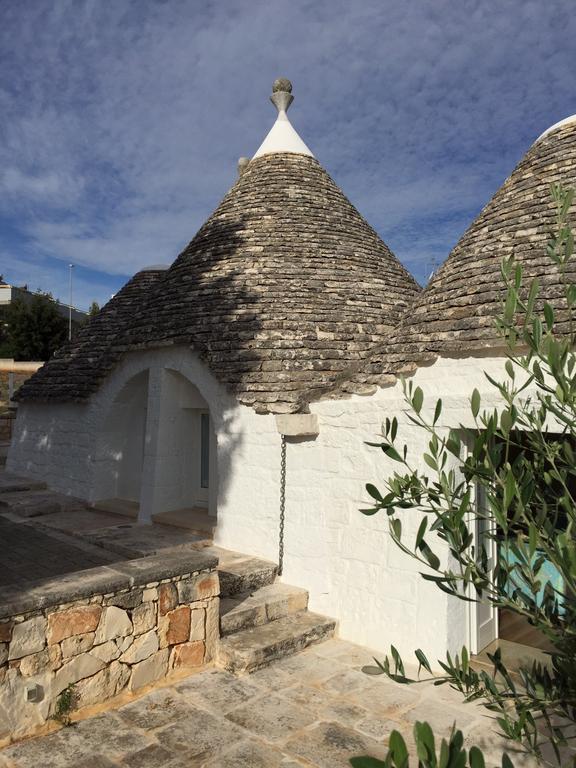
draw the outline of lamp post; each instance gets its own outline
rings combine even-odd
[[[69,263],[69,326],[68,339],[71,340],[72,338],[72,309],[73,287],[73,273],[74,265]]]

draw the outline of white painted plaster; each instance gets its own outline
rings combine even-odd
[[[254,159],[263,155],[274,153],[295,153],[315,157],[293,127],[285,111],[280,110],[276,121],[253,157]]]
[[[372,396],[320,402],[310,406],[319,421],[319,436],[287,438],[286,534],[283,581],[310,590],[310,609],[338,618],[341,637],[385,652],[392,643],[406,654],[419,646],[433,658],[458,649],[468,640],[466,605],[444,594],[420,577],[417,564],[398,550],[389,539],[387,518],[383,514],[367,517],[358,512],[366,503],[365,482],[379,484],[398,467],[378,449],[366,446],[367,441],[377,442],[385,417],[398,416],[400,439],[407,442],[415,465],[424,468],[421,457],[426,445],[425,435],[410,423],[399,383]],[[165,428],[158,420],[175,418],[175,405],[208,405],[218,445],[210,483],[212,512],[217,514],[216,542],[221,546],[273,560],[277,558],[279,505],[280,440],[274,415],[260,415],[234,401],[189,348],[172,348],[127,355],[86,406],[21,404],[7,468],[46,479],[55,488],[89,498],[95,498],[95,463],[101,460],[102,428],[113,402],[138,372],[150,371],[142,499],[150,493],[155,511],[169,500],[169,486],[174,480],[173,470],[187,450],[181,435],[158,437]],[[499,403],[483,371],[499,378],[503,368],[503,359],[469,359],[441,360],[417,371],[413,379],[426,393],[425,408],[432,410],[439,395],[445,402],[440,426],[444,429],[469,423],[469,395],[477,386],[487,408]],[[419,520],[416,513],[407,517],[404,527],[407,535],[415,533]]]
[[[576,115],[572,115],[554,124],[547,129],[537,138],[535,143],[543,138],[558,128],[572,123],[576,121]]]

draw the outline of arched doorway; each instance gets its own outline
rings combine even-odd
[[[151,514],[195,509],[208,511],[214,516],[216,512],[215,503],[216,466],[215,442],[208,404],[194,384],[178,371],[166,369],[162,372],[158,409],[158,425],[155,451],[154,486],[149,496],[152,501]]]
[[[175,369],[154,367],[150,371],[150,380],[144,462],[140,499],[139,522],[146,523],[153,521],[201,530],[213,530],[215,520],[207,521],[207,516],[216,516],[216,442],[210,419],[209,405],[196,386],[185,376]]]
[[[94,461],[94,500],[116,500],[128,502],[126,512],[132,504],[136,513],[140,499],[145,450],[149,381],[149,374],[147,370],[134,376],[122,388],[113,401],[104,419]]]

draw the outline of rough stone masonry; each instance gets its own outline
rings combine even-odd
[[[125,689],[135,691],[166,676],[172,670],[201,667],[215,656],[219,635],[219,583],[216,558],[199,552],[171,552],[169,558],[154,556],[96,568],[56,579],[25,591],[0,589],[0,743],[32,734],[54,715],[59,697],[69,684],[74,686],[75,707],[80,707],[106,701]]]

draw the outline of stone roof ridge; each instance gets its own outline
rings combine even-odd
[[[558,129],[576,122],[576,113],[563,119],[553,124],[548,128],[538,137],[534,143],[539,142],[539,141]]]
[[[273,92],[270,99],[278,111],[277,119],[253,157],[254,159],[263,155],[277,153],[295,153],[315,157],[292,125],[287,115],[287,111],[294,99],[292,92],[292,84],[287,78],[278,78],[273,85]]]

